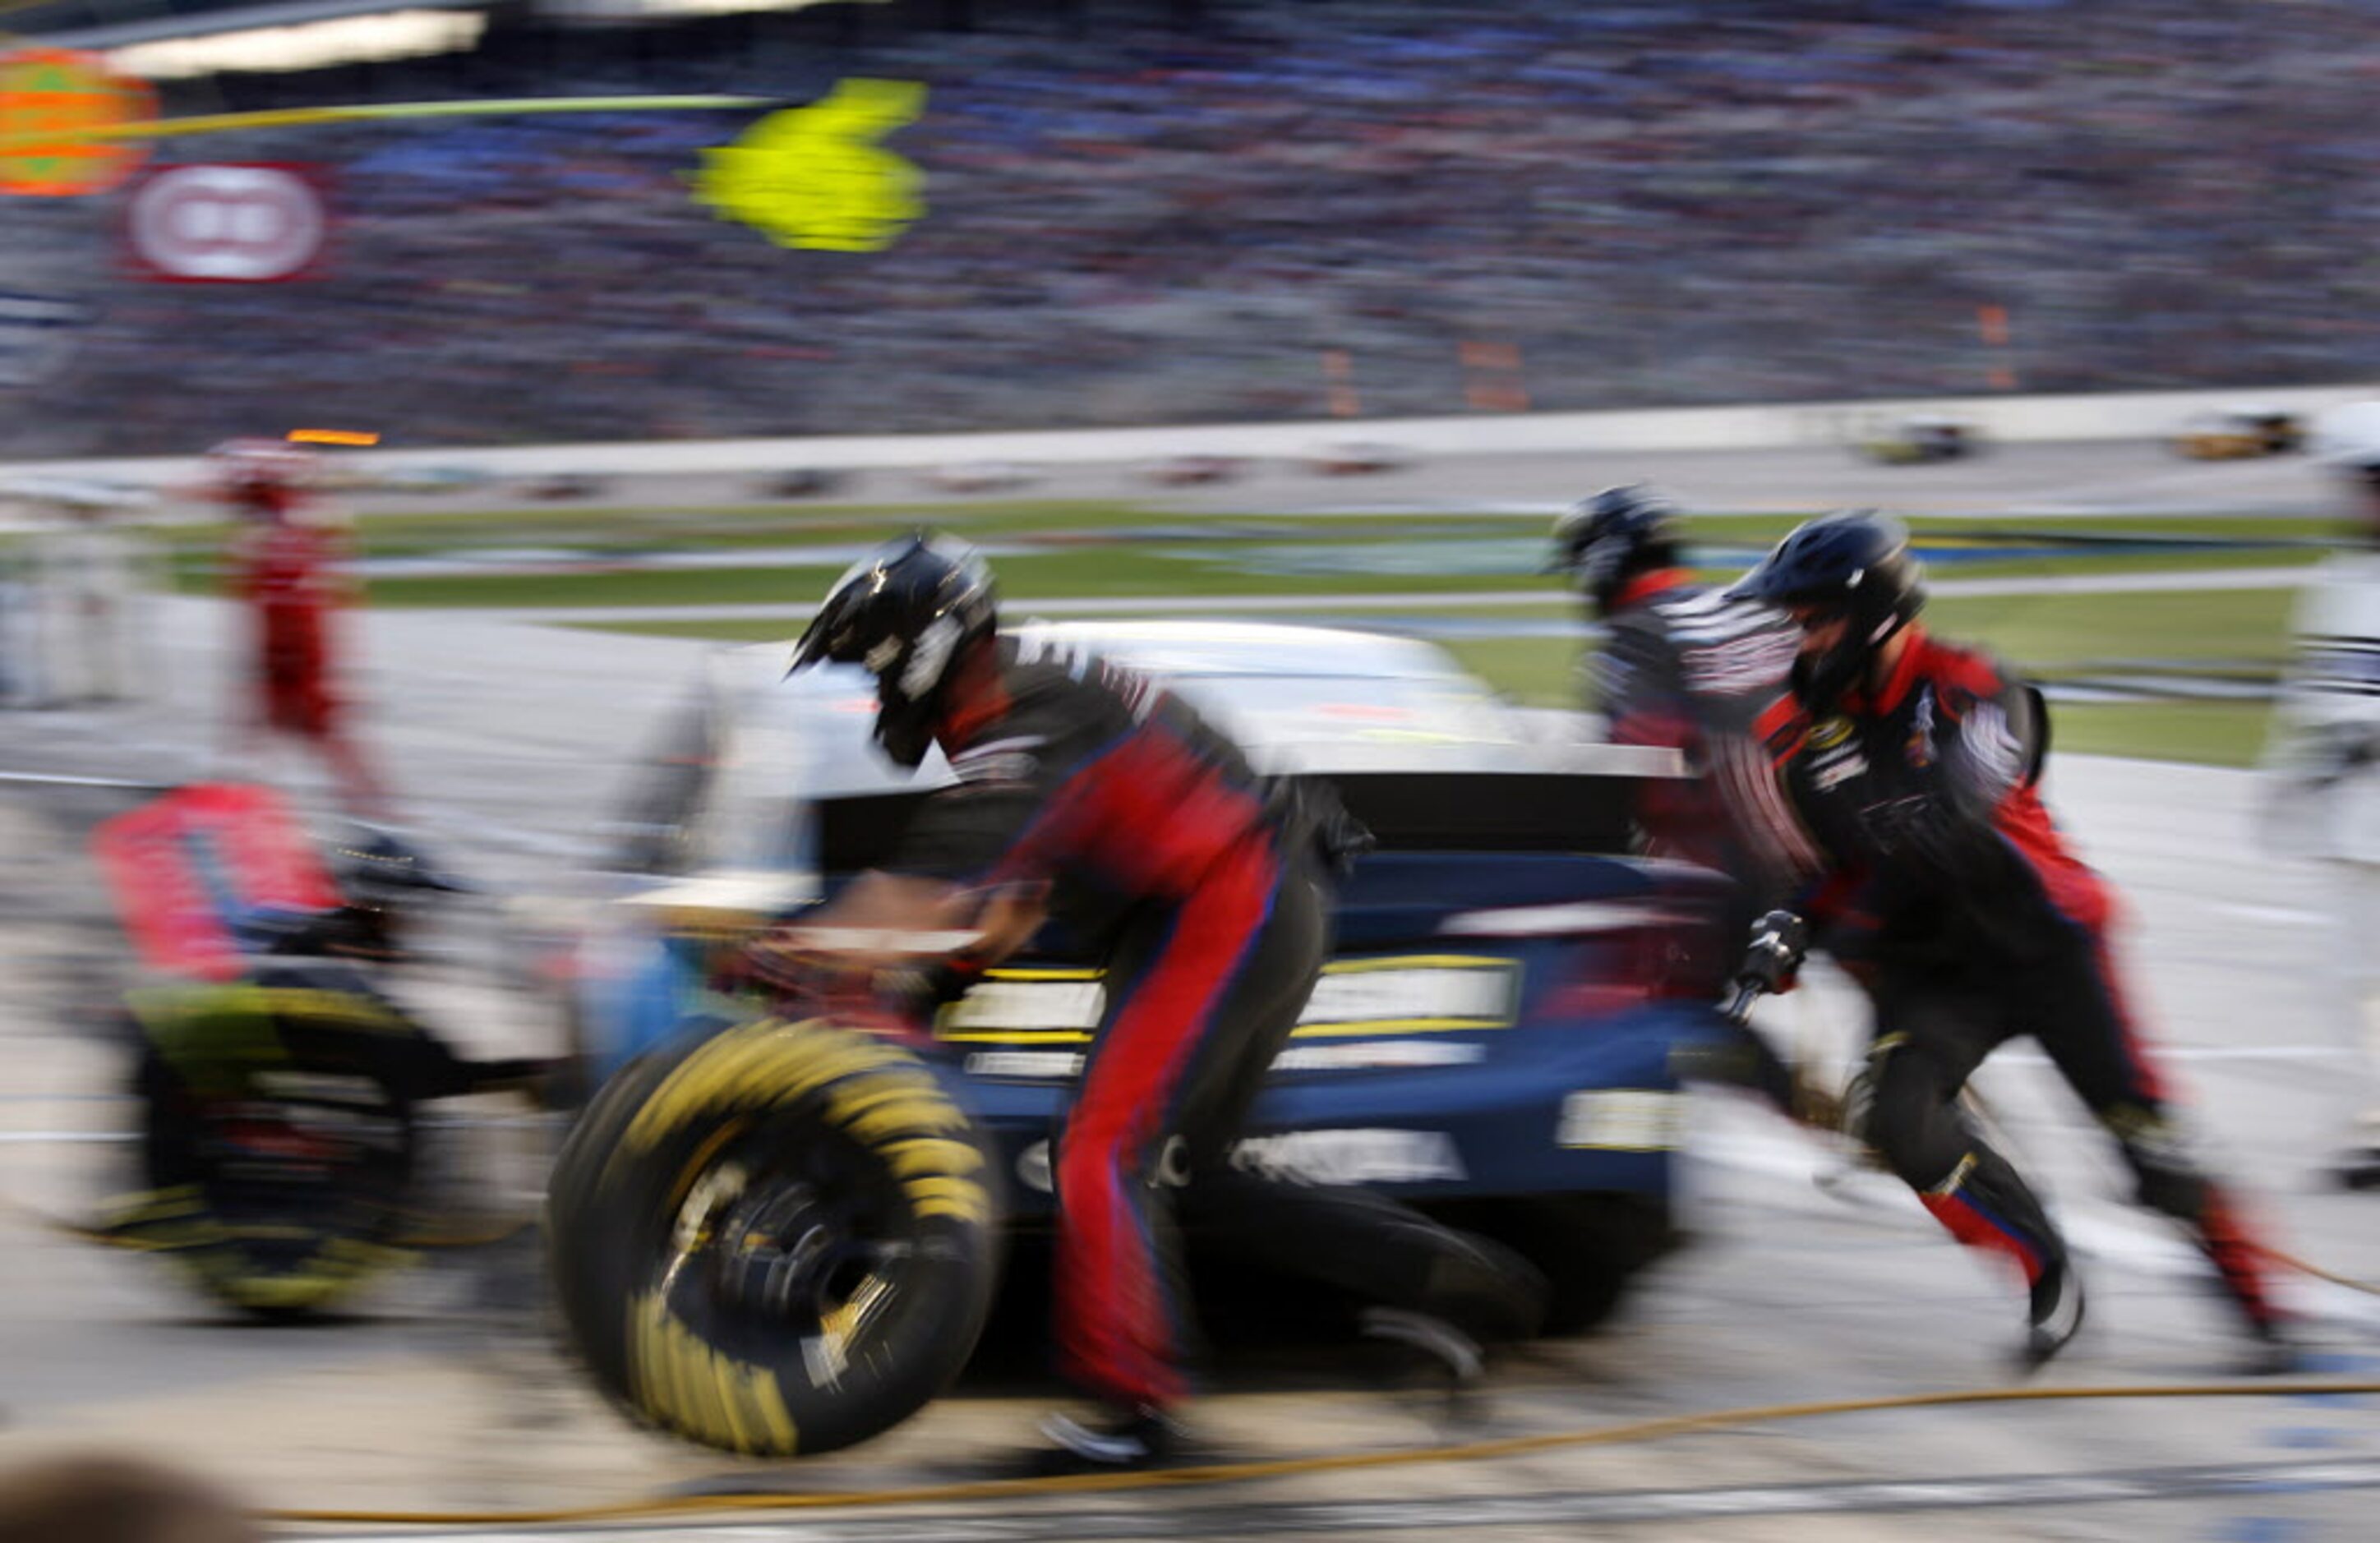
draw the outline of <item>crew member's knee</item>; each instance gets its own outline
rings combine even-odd
[[[1904,1048],[1878,1054],[1871,1063],[1875,1090],[1857,1134],[1870,1145],[1897,1176],[1918,1190],[1932,1188],[1947,1179],[1969,1147],[1951,1100],[1956,1091],[1929,1065],[1922,1052]]]

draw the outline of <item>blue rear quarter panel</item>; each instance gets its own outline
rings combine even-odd
[[[1324,981],[1387,967],[1414,972],[1385,978],[1426,988],[1459,974],[1466,999],[1481,997],[1478,981],[1501,980],[1500,1006],[1484,1013],[1411,1019],[1398,1004],[1301,1025],[1260,1098],[1235,1159],[1293,1179],[1358,1182],[1416,1199],[1605,1192],[1666,1197],[1685,1108],[1670,1061],[1676,1047],[1717,1032],[1718,881],[1711,875],[1614,857],[1538,853],[1384,852],[1363,858],[1340,889],[1335,956]],[[1072,1065],[1087,1047],[1080,1025],[1010,1023],[961,1039],[946,1018],[935,1057],[997,1139],[1009,1171],[1012,1207],[1022,1215],[1048,1210],[1047,1144],[1073,1090]],[[719,1023],[717,1001],[699,999],[689,953],[658,935],[621,969],[609,1000],[596,1006],[610,1070],[640,1050]],[[1085,962],[1027,955],[1011,975],[1085,975]]]

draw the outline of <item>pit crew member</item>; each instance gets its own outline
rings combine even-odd
[[[2360,1104],[2332,1172],[2350,1188],[2380,1187],[2380,960],[2371,943],[2380,921],[2380,402],[2360,402],[2336,409],[2315,422],[2315,451],[2338,474],[2351,512],[2348,549],[2325,562],[2298,605],[2294,658],[2277,707],[2265,758],[2267,829],[2286,850],[2323,861],[2332,883],[2334,990],[2342,1039],[2355,1064],[2348,1082]]]
[[[210,453],[217,474],[216,494],[243,518],[230,553],[230,589],[248,610],[251,637],[245,727],[253,735],[285,734],[312,746],[330,767],[343,806],[357,818],[381,819],[388,813],[385,788],[347,730],[346,707],[336,688],[334,634],[337,613],[353,596],[341,569],[334,528],[303,515],[309,462],[305,452],[273,441],[233,441]]]
[[[1817,869],[1817,856],[1778,806],[1782,793],[1753,727],[1759,713],[1784,688],[1800,637],[1782,613],[1699,584],[1682,563],[1682,513],[1670,498],[1642,484],[1612,487],[1581,501],[1557,519],[1547,572],[1566,574],[1580,591],[1588,620],[1605,629],[1603,645],[1582,662],[1585,710],[1604,719],[1611,743],[1674,749],[1683,759],[1688,778],[1646,780],[1633,808],[1636,845],[1646,855],[1699,863],[1737,881],[1723,936],[1746,939],[1755,918]],[[1723,1046],[1700,1046],[1680,1072],[1751,1087],[1787,1112],[1817,1113],[1815,1089],[1803,1087],[1777,1051],[1747,1026]]]
[[[1901,527],[1870,511],[1828,515],[1797,528],[1732,591],[1787,610],[1803,631],[1790,687],[1760,722],[1798,817],[1830,863],[1825,889],[1809,903],[1828,945],[1862,982],[1875,1011],[1862,1134],[1953,1237],[2014,1262],[2029,1289],[2022,1362],[2036,1367],[2057,1354],[2081,1324],[2084,1297],[2067,1245],[2026,1182],[1960,1108],[1959,1094],[1980,1062],[2007,1039],[2029,1033],[2121,1148],[2143,1204],[2176,1221],[2207,1257],[2254,1342],[2251,1368],[2283,1369],[2292,1357],[2256,1241],[2233,1197],[2200,1165],[2111,958],[2114,893],[2066,844],[2035,788],[2047,740],[2042,697],[1985,653],[1934,638],[1916,620],[1925,591]]]
[[[1330,947],[1332,873],[1354,834],[1333,800],[1256,776],[1237,748],[1180,700],[1144,677],[1089,656],[1002,636],[990,569],[965,542],[921,534],[891,543],[841,577],[796,649],[795,669],[827,661],[862,663],[876,678],[875,739],[895,763],[914,767],[939,743],[959,780],[921,806],[892,859],[804,920],[808,928],[978,929],[982,942],[940,968],[929,996],[946,997],[1031,938],[1050,909],[1105,942],[1107,1003],[1051,1164],[1059,1215],[1052,1305],[1061,1371],[1100,1408],[1097,1418],[1053,1417],[1043,1470],[1127,1468],[1165,1462],[1180,1438],[1173,1415],[1189,1392],[1173,1211],[1208,1219],[1268,1257],[1388,1306],[1374,1331],[1476,1362],[1472,1338],[1525,1336],[1541,1316],[1545,1283],[1521,1260],[1364,1190],[1280,1183],[1232,1166],[1226,1157],[1270,1063],[1298,1018]]]

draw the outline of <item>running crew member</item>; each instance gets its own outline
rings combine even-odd
[[[2065,1244],[2022,1178],[1959,1111],[1958,1096],[1973,1070],[2001,1042],[2029,1033],[2119,1144],[2136,1179],[2139,1201],[2180,1222],[2210,1261],[2257,1343],[2256,1369],[2282,1369],[2291,1358],[2253,1240],[2231,1198],[2197,1165],[2109,956],[2113,893],[2066,845],[2035,790],[2047,739],[2041,696],[1985,654],[1933,638],[1915,620],[1925,600],[1921,572],[1897,523],[1864,511],[1828,516],[1802,525],[1731,591],[1787,610],[1803,635],[1790,689],[1763,717],[1760,725],[1803,823],[1828,859],[1830,874],[1810,908],[1829,946],[1861,981],[1875,1006],[1863,1135],[1955,1238],[2012,1259],[2030,1287],[2024,1360],[2036,1366],[2057,1353],[2081,1324],[2083,1296]]]
[[[1736,881],[1722,929],[1730,941],[1748,938],[1755,919],[1816,869],[1818,857],[1780,808],[1781,790],[1754,728],[1759,713],[1785,688],[1800,637],[1787,617],[1769,607],[1698,585],[1683,565],[1680,510],[1670,500],[1646,486],[1612,487],[1575,504],[1557,520],[1547,571],[1567,574],[1579,589],[1589,619],[1606,629],[1602,646],[1585,660],[1581,673],[1585,709],[1604,718],[1610,743],[1676,750],[1688,775],[1642,783],[1633,812],[1637,849],[1652,856],[1694,862]],[[1814,1098],[1768,1043],[1747,1026],[1726,1047],[1699,1050],[1680,1072],[1751,1087],[1789,1112],[1813,1111]]]

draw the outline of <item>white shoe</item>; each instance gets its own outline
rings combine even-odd
[[[2027,1370],[2037,1369],[2055,1357],[2077,1333],[2085,1315],[2084,1294],[2080,1277],[2069,1264],[2053,1264],[2033,1289],[2033,1315],[2020,1357]]]

